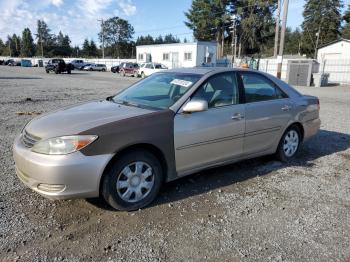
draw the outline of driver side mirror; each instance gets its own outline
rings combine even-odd
[[[200,112],[208,110],[208,102],[204,100],[191,100],[193,101],[189,101],[183,108],[183,112],[186,113]]]

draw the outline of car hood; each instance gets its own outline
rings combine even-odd
[[[74,135],[95,127],[109,123],[121,120],[154,112],[153,110],[145,109],[136,107],[117,104],[110,101],[103,100],[101,101],[92,101],[60,109],[40,116],[29,122],[25,128],[25,131],[36,137],[43,139],[66,135]]]

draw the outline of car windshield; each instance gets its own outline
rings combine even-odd
[[[117,103],[127,104],[142,107],[148,107],[160,109],[169,108],[179,99],[201,78],[201,75],[195,74],[189,74],[169,72],[157,73],[150,76],[145,79],[138,82],[112,98],[113,101]]]

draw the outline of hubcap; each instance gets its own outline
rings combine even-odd
[[[125,201],[130,203],[137,202],[145,198],[150,192],[153,187],[154,183],[154,174],[152,169],[147,163],[140,161],[129,164],[119,173],[116,185],[117,192],[119,196]]]
[[[298,133],[294,130],[290,130],[286,135],[284,139],[284,142],[283,149],[286,156],[289,157],[293,156],[297,150],[299,145],[299,137]]]

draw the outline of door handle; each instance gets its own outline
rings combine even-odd
[[[238,113],[236,114],[235,114],[230,118],[233,120],[240,120],[244,118],[245,117]]]
[[[291,106],[285,105],[281,108],[283,111],[289,111],[291,108]]]

